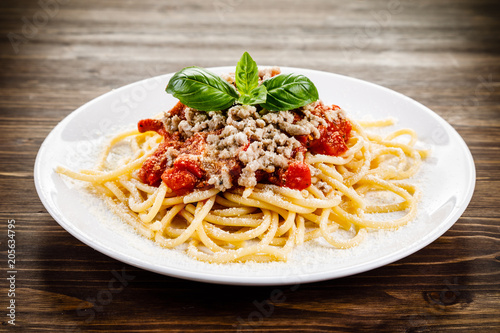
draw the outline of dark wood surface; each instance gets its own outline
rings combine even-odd
[[[419,1],[414,0],[290,1],[192,0],[185,1],[7,0],[0,2],[0,245],[1,252],[0,331],[94,332],[233,331],[261,332],[380,331],[406,332],[453,331],[499,332],[500,324],[500,4],[497,0]],[[35,157],[42,142],[57,123],[82,104],[114,88],[155,75],[176,71],[185,66],[195,64],[206,67],[233,64],[246,49],[260,63],[317,69],[352,76],[394,89],[428,106],[450,123],[466,141],[475,159],[477,171],[476,191],[467,210],[452,228],[429,246],[398,262],[356,276],[297,286],[267,287],[240,287],[197,283],[155,274],[121,263],[91,249],[62,229],[46,211],[35,192],[32,173]],[[8,325],[7,220],[16,220],[16,326]],[[115,284],[112,293],[107,292],[118,271],[126,285]]]

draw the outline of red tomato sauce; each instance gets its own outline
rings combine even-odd
[[[256,173],[257,182],[262,183],[268,183],[283,187],[287,187],[292,189],[301,190],[305,189],[311,185],[311,175],[309,167],[306,163],[295,161],[290,164],[286,170],[279,168],[273,173],[268,173],[262,170],[257,170]]]
[[[303,135],[295,136],[298,141],[310,152],[314,154],[322,154],[332,156],[339,156],[348,150],[347,142],[350,137],[352,126],[348,120],[339,118],[333,122],[327,120],[327,126],[321,125],[318,128],[320,135],[319,139],[315,139],[310,135]],[[336,106],[332,106],[333,109],[339,108]]]
[[[229,173],[233,184],[237,184],[238,179],[244,166],[237,158],[218,160],[207,166],[199,161],[206,148],[206,138],[211,132],[199,132],[183,141],[178,133],[171,134],[167,132],[162,121],[154,119],[143,119],[138,124],[138,132],[154,131],[163,136],[164,140],[152,155],[146,159],[138,173],[139,177],[143,182],[152,186],[159,186],[163,182],[178,195],[184,195],[196,189],[206,189],[214,186],[208,183],[212,173],[219,172],[224,167]],[[327,126],[322,125],[318,127],[320,135],[319,139],[314,139],[309,135],[299,135],[294,137],[303,145],[295,149],[295,154],[308,151],[314,154],[321,154],[336,156],[343,154],[348,148],[346,143],[349,138],[352,127],[348,119],[339,119],[333,122],[327,121]],[[303,190],[311,185],[311,172],[307,163],[292,160],[286,169],[278,168],[272,173],[268,173],[262,170],[257,170],[256,176],[258,183],[268,183],[299,190]],[[174,162],[172,167],[167,167],[168,161],[167,150],[171,147],[180,152]],[[184,118],[184,105],[179,102],[169,113]],[[294,122],[300,121],[301,116],[294,112]],[[320,104],[317,113],[322,113],[326,107]],[[240,149],[247,150],[250,141]]]

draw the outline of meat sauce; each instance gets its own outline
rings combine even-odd
[[[206,172],[202,169],[199,160],[195,156],[201,156],[204,150],[206,143],[206,137],[207,133],[197,133],[183,142],[181,139],[179,133],[170,134],[165,129],[161,121],[154,119],[143,119],[138,124],[138,129],[141,133],[149,131],[154,131],[163,136],[164,140],[152,155],[146,159],[139,171],[139,177],[143,182],[152,186],[159,186],[162,180],[171,189],[179,195],[185,194],[191,191],[195,188],[201,188],[208,187],[206,176]],[[169,148],[173,148],[179,151],[180,155],[175,160],[172,167],[167,167],[168,163],[168,158],[166,153]]]
[[[212,132],[200,132],[182,141],[178,132],[171,134],[166,131],[162,121],[154,119],[143,119],[138,124],[138,132],[154,131],[163,136],[164,140],[155,151],[143,164],[138,174],[143,182],[152,186],[159,186],[163,182],[178,195],[183,195],[195,189],[206,189],[212,187],[208,181],[212,173],[219,172],[223,168],[228,172],[231,178],[232,184],[236,184],[244,164],[235,158],[218,160],[207,165],[201,162],[201,157],[206,147],[206,137]],[[303,145],[295,149],[295,153],[308,151],[317,154],[336,156],[343,154],[348,148],[346,144],[352,128],[350,122],[345,119],[339,119],[333,122],[327,121],[327,126],[322,125],[318,126],[320,137],[316,139],[309,135],[299,135],[294,137]],[[256,175],[257,181],[261,183],[269,183],[298,190],[303,190],[311,185],[311,174],[308,164],[298,161],[292,161],[286,169],[278,168],[272,173],[268,173],[262,170],[257,170]],[[171,147],[178,150],[179,154],[171,167],[167,167],[168,161],[166,151]],[[184,106],[180,102],[170,111],[170,115],[178,115],[181,119],[184,118]],[[294,123],[302,118],[299,113],[294,113],[295,117]],[[251,142],[240,149],[246,150]]]
[[[332,122],[327,120],[327,126],[321,124],[318,128],[320,135],[319,139],[313,139],[311,135],[300,135],[295,137],[303,146],[308,151],[314,154],[322,154],[332,156],[339,156],[348,150],[347,141],[349,139],[352,128],[351,123],[346,119],[339,118]],[[332,105],[332,110],[340,109],[338,106]],[[321,108],[326,108],[323,104]]]

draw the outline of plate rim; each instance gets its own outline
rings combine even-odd
[[[74,227],[60,212],[57,207],[52,207],[49,200],[44,195],[41,170],[42,157],[46,154],[50,140],[60,131],[75,117],[91,105],[97,103],[111,94],[115,94],[150,80],[157,80],[170,77],[176,73],[163,74],[133,82],[107,92],[92,99],[71,112],[66,116],[51,130],[42,143],[38,151],[34,165],[34,182],[37,193],[42,203],[53,219],[65,230],[80,241],[103,254],[121,262],[143,269],[167,276],[201,282],[230,285],[250,285],[271,286],[310,283],[349,276],[361,273],[384,266],[402,259],[422,249],[439,238],[455,224],[467,208],[474,193],[476,181],[476,170],[473,156],[465,141],[451,125],[434,111],[417,101],[401,93],[378,84],[348,76],[319,70],[281,66],[282,71],[308,72],[335,77],[342,80],[351,80],[375,89],[381,89],[388,93],[393,94],[410,102],[424,110],[446,129],[447,134],[453,133],[453,141],[459,145],[468,165],[470,180],[467,184],[467,192],[446,217],[424,240],[414,242],[412,246],[406,246],[394,252],[368,262],[360,263],[334,271],[329,270],[306,274],[295,274],[293,278],[274,276],[246,276],[220,275],[210,272],[200,272],[191,270],[140,262],[137,258],[121,253],[95,242],[87,235]],[[234,70],[235,66],[219,66],[206,69],[214,71],[229,71]]]

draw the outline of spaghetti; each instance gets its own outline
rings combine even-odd
[[[230,109],[226,117],[214,112],[201,117],[200,113],[179,103],[163,117],[140,122],[139,129],[119,134],[105,147],[95,169],[75,172],[59,166],[56,171],[72,178],[90,183],[111,209],[139,233],[165,248],[184,247],[188,255],[198,260],[214,263],[249,261],[286,261],[295,246],[316,239],[323,239],[336,248],[345,249],[360,244],[370,229],[394,229],[404,225],[416,217],[420,190],[405,180],[415,175],[428,152],[415,148],[417,134],[411,129],[398,130],[384,137],[367,133],[366,128],[392,126],[393,120],[356,122],[346,117],[340,108],[315,102],[298,110],[284,112],[285,125],[273,115],[261,115],[256,108],[238,106]],[[279,131],[271,134],[276,142],[267,142],[266,132],[256,139],[255,133],[269,126]],[[118,163],[112,161],[118,146],[122,151],[125,145],[128,152]],[[390,212],[401,212],[396,218],[388,218]],[[249,119],[257,125],[253,128],[244,122]],[[299,132],[308,127],[308,133]]]

